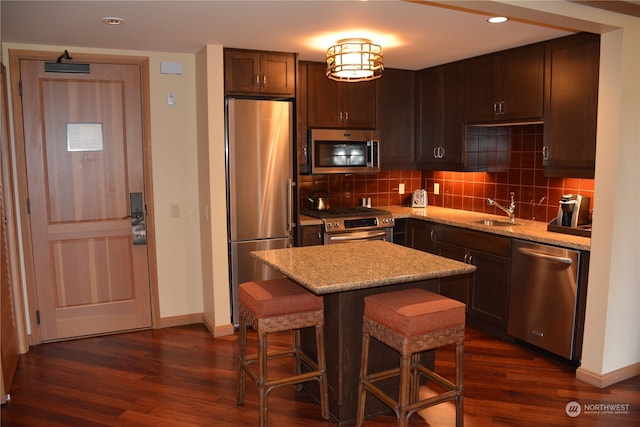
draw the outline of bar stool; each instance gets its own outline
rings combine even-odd
[[[384,293],[369,296],[364,299],[364,310],[360,378],[358,394],[359,398],[356,425],[361,426],[364,420],[366,397],[368,391],[393,409],[398,419],[398,426],[406,426],[411,415],[419,410],[450,400],[456,400],[456,426],[463,427],[463,359],[465,312],[465,304],[422,289],[409,289],[400,291]],[[432,349],[452,343],[456,344],[456,353],[455,384],[424,366],[420,361],[420,352]],[[368,373],[368,357],[370,336],[400,352],[400,367],[377,373]],[[421,375],[432,380],[443,388],[444,392],[426,399],[418,400]],[[390,379],[399,376],[398,400],[395,400],[376,385],[377,381]]]
[[[286,385],[295,385],[299,388],[301,383],[309,381],[318,381],[320,388],[321,411],[323,418],[329,419],[328,394],[323,330],[324,326],[324,317],[323,298],[313,294],[291,280],[284,278],[247,282],[239,285],[239,324],[240,332],[239,377],[237,402],[240,406],[244,401],[245,383],[245,372],[249,374],[257,385],[259,398],[259,427],[267,427],[267,397],[271,390]],[[272,358],[292,356],[295,364],[293,375],[276,379],[267,379],[267,361]],[[293,335],[293,343],[292,348],[282,351],[267,353],[267,333],[291,330]],[[315,326],[317,358],[314,362],[300,347],[300,328]],[[258,342],[258,353],[247,356],[246,349],[247,324],[257,330]],[[301,372],[301,360],[311,371]],[[257,361],[258,366],[257,373],[250,365]]]

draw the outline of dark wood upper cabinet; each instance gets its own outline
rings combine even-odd
[[[597,121],[600,38],[598,34],[582,33],[553,40],[547,44],[546,59],[546,71],[543,164],[545,176],[588,178],[594,178]]]
[[[462,170],[464,163],[464,124],[463,113],[464,91],[464,66],[461,61],[418,71],[416,77],[416,116],[417,120],[416,137],[416,163],[418,167],[427,169],[450,170]]]
[[[295,69],[296,61],[295,54],[289,53],[256,51],[237,49],[224,49],[225,84],[225,95],[269,95],[288,98],[295,96],[295,79],[296,73]]]
[[[464,115],[466,123],[483,123],[525,121],[537,121],[543,119],[544,69],[544,43],[536,44],[470,59],[466,64],[465,108]]]
[[[308,104],[307,123],[309,128],[337,128],[360,129],[376,129],[376,81],[358,82],[337,82],[326,77],[326,65],[322,63],[307,63],[307,100]]]
[[[415,75],[414,71],[395,69],[385,69],[381,78],[376,81],[376,122],[380,140],[380,158],[381,168],[385,170],[394,169],[413,169],[415,165],[415,100],[414,91]]]

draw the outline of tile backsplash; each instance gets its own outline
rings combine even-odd
[[[502,205],[507,206],[510,200],[510,192],[515,192],[516,210],[516,217],[549,222],[557,216],[559,204],[562,195],[570,193],[583,195],[591,199],[590,212],[593,208],[594,194],[594,179],[552,178],[544,177],[542,164],[543,124],[508,126],[510,142],[508,167],[504,171],[492,172],[463,172],[423,171],[430,205],[502,215],[502,211],[486,204],[486,198],[492,198]],[[439,183],[440,195],[433,195],[434,183]]]
[[[467,133],[467,138],[472,137],[473,143],[486,148],[483,153],[487,154],[486,147],[496,147],[495,154],[499,160],[505,156],[505,140],[507,141],[508,163],[498,162],[499,167],[489,172],[467,172],[400,170],[385,171],[369,175],[331,175],[301,176],[299,183],[301,209],[310,208],[305,198],[312,190],[321,189],[328,191],[331,207],[358,206],[360,197],[372,197],[372,206],[409,205],[412,190],[422,188],[427,188],[429,205],[502,215],[501,211],[486,204],[486,198],[492,198],[505,207],[509,203],[509,192],[515,192],[516,217],[548,222],[556,217],[561,196],[569,193],[580,194],[591,198],[590,212],[593,208],[594,194],[594,183],[593,179],[555,178],[544,177],[542,164],[543,124],[503,127],[499,133],[477,130]],[[405,185],[405,195],[398,194],[398,188],[401,183]],[[434,183],[439,183],[439,195],[434,194]],[[507,136],[500,134],[507,129]]]
[[[406,205],[410,204],[411,190],[424,187],[423,171],[417,170],[393,170],[391,171],[383,171],[377,174],[355,175],[301,175],[298,184],[301,196],[300,209],[308,209],[311,205],[305,198],[314,190],[324,190],[328,192],[331,207],[351,207],[358,206],[360,197],[371,197],[372,207],[381,206]],[[401,183],[405,185],[405,195],[398,194],[398,188]]]

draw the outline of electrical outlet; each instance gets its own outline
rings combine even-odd
[[[440,193],[440,187],[439,183],[434,183],[434,195],[439,195]]]
[[[398,194],[402,195],[405,194],[405,185],[404,183],[400,183],[398,189]]]

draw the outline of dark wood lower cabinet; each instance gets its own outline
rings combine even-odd
[[[445,296],[461,301],[467,305],[468,321],[473,324],[500,336],[506,336],[509,296],[511,239],[486,233],[409,218],[403,226],[403,240],[401,244],[448,258],[475,265],[477,269],[470,280],[453,277],[441,279],[437,292]]]

